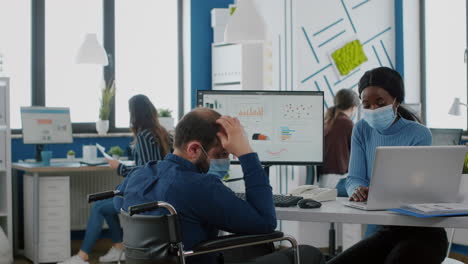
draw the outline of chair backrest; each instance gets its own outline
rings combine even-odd
[[[178,252],[177,241],[175,241],[173,231],[170,222],[173,221],[177,221],[176,215],[165,215],[161,216],[145,215],[136,215],[130,216],[126,211],[121,211],[120,216],[121,223],[123,230],[123,242],[125,246],[126,262],[128,264],[166,263],[178,263],[177,250]]]

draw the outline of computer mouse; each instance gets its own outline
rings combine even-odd
[[[310,199],[303,199],[298,202],[298,206],[301,208],[307,209],[314,208],[320,208],[322,204],[320,202]]]

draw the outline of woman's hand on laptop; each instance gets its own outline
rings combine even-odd
[[[351,201],[359,202],[363,202],[367,201],[368,196],[369,188],[364,186],[358,186],[354,191],[352,195],[349,199]]]

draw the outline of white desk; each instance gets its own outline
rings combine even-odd
[[[420,218],[398,214],[393,212],[385,211],[366,211],[344,206],[342,202],[347,200],[349,198],[337,198],[337,201],[333,201],[323,202],[321,208],[313,209],[303,209],[296,207],[282,208],[276,207],[277,220],[281,220],[307,222],[328,222],[343,223],[366,224],[388,225],[409,226],[441,227],[448,228],[468,228],[468,217],[448,217],[426,218]]]
[[[33,188],[32,192],[33,202],[32,224],[33,242],[33,255],[32,259],[34,264],[39,263],[39,221],[39,202],[40,198],[39,183],[39,176],[47,176],[51,174],[57,173],[61,174],[66,173],[81,172],[85,173],[98,172],[115,172],[116,170],[111,168],[107,165],[101,166],[89,166],[83,165],[77,162],[52,162],[51,166],[43,167],[37,164],[31,163],[13,163],[12,169],[22,171],[32,174],[33,178]],[[120,183],[120,180],[116,174],[116,178]]]

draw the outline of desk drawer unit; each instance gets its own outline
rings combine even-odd
[[[70,257],[70,249],[68,245],[62,244],[49,244],[45,246],[41,245],[40,244],[39,251],[39,262],[42,263],[55,263],[61,260],[64,260]],[[25,244],[25,252],[30,252],[30,255],[25,255],[29,258],[31,258],[33,249],[32,248],[32,244],[29,245]]]
[[[39,262],[43,263],[50,262],[56,262],[64,260],[70,257],[70,187],[69,176],[53,176],[49,177],[41,176],[39,178]],[[33,257],[33,177],[29,175],[24,175],[24,224],[25,256],[32,260]]]

